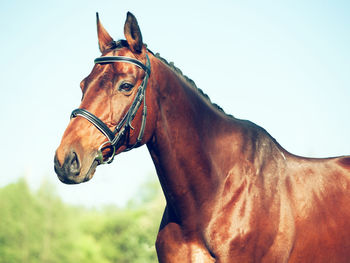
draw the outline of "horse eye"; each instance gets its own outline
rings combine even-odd
[[[124,91],[130,91],[134,86],[132,84],[128,83],[122,83],[119,88],[119,90]]]

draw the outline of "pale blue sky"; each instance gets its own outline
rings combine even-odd
[[[139,22],[144,40],[152,51],[157,52],[176,65],[227,112],[239,118],[249,119],[263,127],[288,150],[295,154],[318,157],[350,154],[350,1],[171,1],[14,1],[0,2],[1,54],[0,72],[1,76],[0,131],[1,152],[0,156],[2,171],[0,178],[0,187],[25,175],[34,190],[44,177],[50,177],[64,200],[77,204],[97,205],[111,203],[122,205],[125,201],[136,193],[136,189],[149,174],[155,173],[152,163],[145,147],[117,157],[113,164],[99,168],[91,182],[77,186],[65,186],[57,180],[53,170],[53,157],[69,118],[70,112],[79,105],[81,97],[79,83],[93,68],[93,59],[99,55],[96,36],[95,11],[99,12],[103,24],[115,39],[123,38],[123,27],[127,10],[133,12]]]

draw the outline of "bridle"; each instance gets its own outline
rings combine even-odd
[[[129,146],[123,151],[128,151],[140,145],[142,140],[146,124],[147,110],[145,93],[148,81],[151,71],[149,58],[146,53],[146,65],[136,59],[122,56],[108,56],[96,58],[94,61],[95,64],[100,64],[118,62],[125,62],[133,64],[145,71],[145,76],[141,84],[138,89],[134,99],[129,109],[113,131],[99,118],[85,109],[75,109],[71,114],[71,119],[79,116],[83,117],[93,124],[96,128],[106,136],[107,141],[100,145],[95,160],[97,160],[99,164],[111,163],[113,160],[119,146],[118,144],[129,129],[134,129],[131,123],[143,101],[143,107],[141,127],[135,144]],[[109,147],[112,147],[112,155],[104,162],[103,150]]]

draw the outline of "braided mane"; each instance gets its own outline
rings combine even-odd
[[[191,85],[194,89],[208,101],[216,108],[220,111],[224,113],[228,116],[233,117],[232,115],[225,113],[225,112],[220,106],[215,103],[211,102],[209,96],[205,93],[201,89],[197,87],[194,81],[185,75],[184,75],[180,69],[175,66],[173,62],[168,62],[165,58],[161,57],[159,53],[154,54],[152,51],[147,48],[147,50],[151,53],[157,58],[172,69],[172,70],[180,76],[184,78],[185,81]],[[117,49],[125,47],[129,47],[129,46],[126,40],[119,40],[117,41],[112,41],[110,45],[111,49]],[[147,47],[146,43],[145,46]]]

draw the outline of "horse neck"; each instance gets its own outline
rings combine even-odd
[[[233,119],[217,109],[181,76],[158,60],[152,67],[153,80],[151,80],[151,89],[156,88],[158,114],[153,137],[147,144],[153,160],[164,192],[168,202],[176,206],[181,206],[181,211],[188,211],[199,207],[209,199],[221,180],[220,176],[227,173],[228,165],[232,161],[229,156],[233,156],[232,152],[235,148],[230,146],[232,142],[227,140],[227,134],[234,135],[236,130],[233,124]]]

